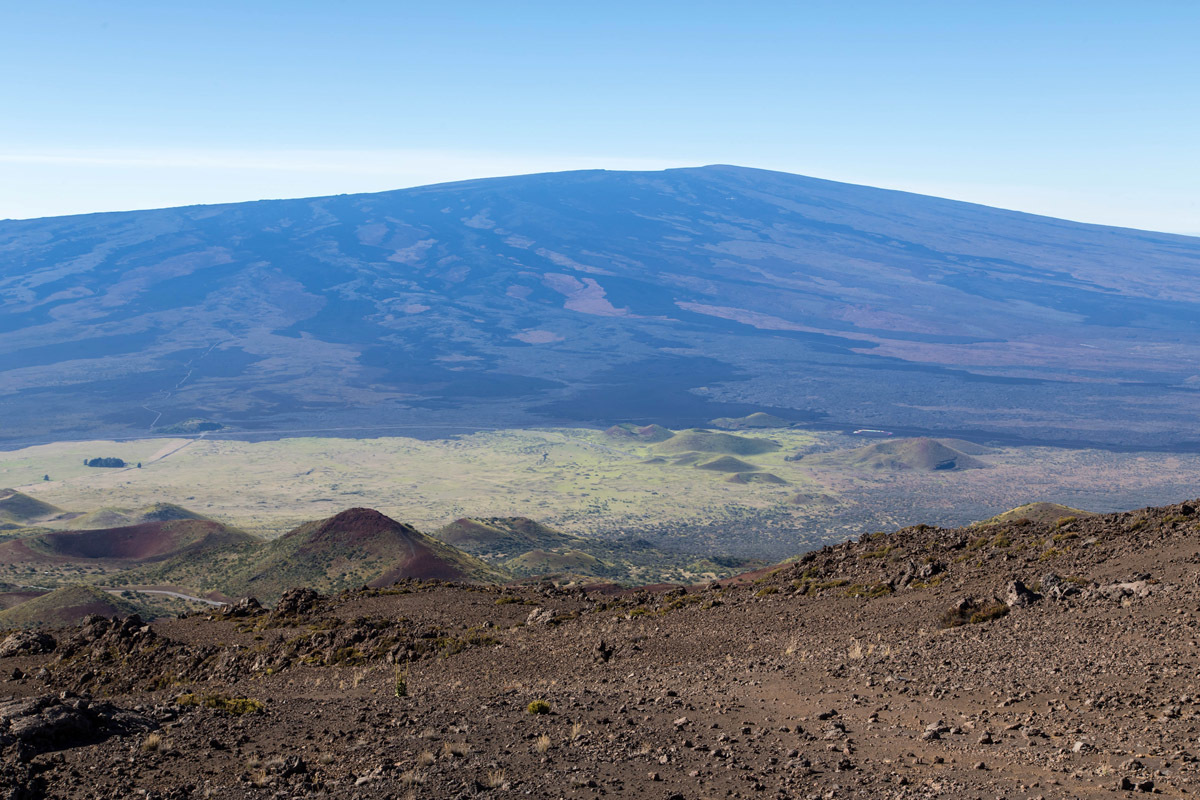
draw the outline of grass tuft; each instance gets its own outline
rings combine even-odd
[[[199,695],[192,693],[187,693],[177,698],[175,702],[182,706],[193,706],[213,709],[236,716],[252,713],[263,713],[267,707],[263,702],[248,698],[233,698],[219,694]]]
[[[1008,615],[1010,611],[1009,607],[1004,603],[997,602],[987,605],[968,603],[946,612],[941,619],[941,625],[942,629],[957,627],[968,624],[982,624]]]

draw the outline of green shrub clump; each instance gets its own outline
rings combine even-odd
[[[536,700],[529,703],[527,707],[527,713],[534,715],[550,714],[551,707],[550,703],[544,700]]]
[[[850,597],[865,598],[869,599],[879,597],[890,594],[894,591],[892,586],[887,583],[877,583],[872,585],[856,584],[849,586],[846,590],[846,595]]]
[[[248,698],[233,698],[219,694],[199,695],[192,693],[188,693],[176,698],[176,704],[183,706],[193,706],[209,708],[233,715],[238,716],[250,713],[262,713],[267,708],[263,702]]]
[[[980,624],[1004,617],[1011,611],[1006,604],[1001,602],[988,605],[982,605],[973,603],[954,608],[944,614],[941,620],[941,627],[946,628],[951,628],[969,624]]]

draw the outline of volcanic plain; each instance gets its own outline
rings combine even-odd
[[[858,436],[792,427],[670,432],[657,427],[637,436],[631,426],[603,431],[580,428],[499,430],[439,439],[385,438],[298,438],[256,442],[196,438],[68,442],[0,452],[0,484],[68,512],[88,512],[92,519],[38,517],[52,528],[109,527],[124,519],[120,513],[168,502],[263,538],[274,538],[307,521],[328,517],[352,506],[367,506],[428,533],[461,517],[528,517],[575,536],[611,541],[639,538],[671,551],[778,560],[833,541],[908,524],[965,525],[1028,502],[1047,501],[1098,512],[1165,503],[1193,493],[1200,455],[1000,446],[949,439],[868,439]],[[131,465],[123,470],[84,467],[84,459],[117,456]],[[667,572],[638,574],[636,580],[685,579]]]

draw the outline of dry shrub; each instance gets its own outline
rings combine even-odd
[[[993,602],[986,605],[975,601],[971,601],[959,605],[943,614],[941,621],[941,628],[951,628],[969,624],[979,624],[995,620],[1007,615],[1010,610],[1006,603],[998,602]]]

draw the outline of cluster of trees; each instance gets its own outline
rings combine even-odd
[[[113,468],[123,468],[127,466],[126,462],[123,459],[115,457],[98,457],[84,460],[84,465],[90,467]]]

